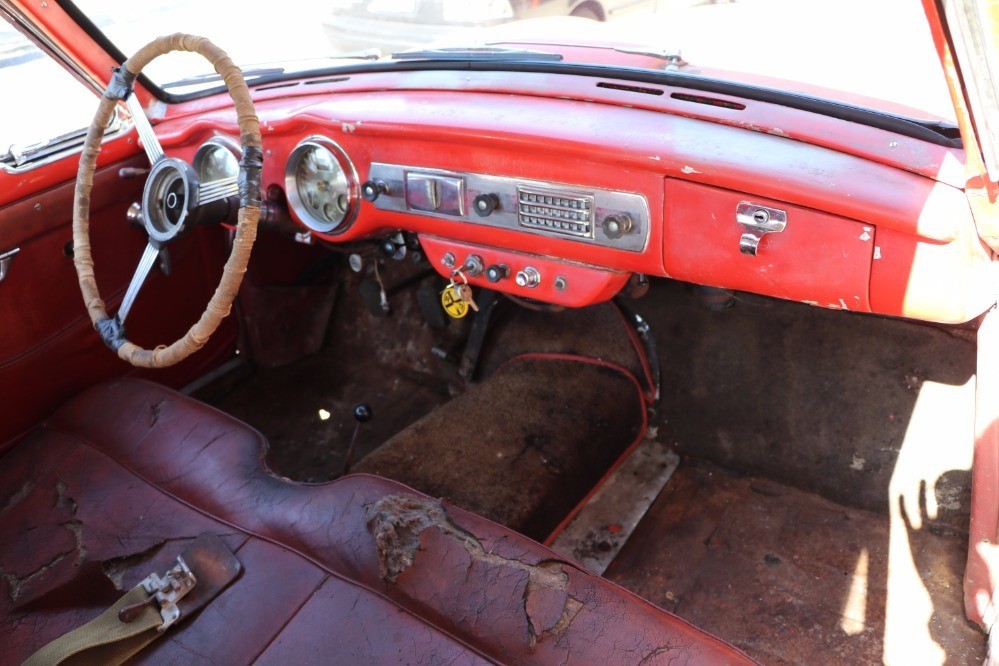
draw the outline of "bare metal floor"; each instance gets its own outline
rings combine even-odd
[[[710,464],[688,461],[681,466],[605,575],[636,593],[731,642],[765,664],[982,664],[985,657],[985,635],[964,618],[961,586],[968,536],[931,519],[926,513],[896,518],[836,504],[819,496],[754,476],[742,476]]]

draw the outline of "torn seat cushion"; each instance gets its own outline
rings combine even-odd
[[[46,643],[95,617],[151,571],[162,572],[200,532],[216,532],[243,563],[243,575],[206,607],[185,620],[139,655],[138,660],[156,663],[516,663],[749,663],[739,651],[601,578],[581,570],[545,548],[494,523],[381,478],[359,474],[321,485],[295,484],[265,470],[266,444],[258,433],[218,411],[150,382],[122,380],[93,388],[72,401],[0,459],[0,663],[19,663]]]

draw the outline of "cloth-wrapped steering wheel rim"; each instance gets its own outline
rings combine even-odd
[[[142,48],[117,69],[101,100],[87,135],[80,161],[75,190],[73,213],[73,234],[74,262],[87,311],[95,327],[119,357],[137,367],[156,368],[174,365],[203,347],[229,312],[243,278],[256,235],[260,211],[259,179],[262,162],[261,138],[258,121],[249,92],[241,71],[221,49],[205,38],[183,34],[159,37]],[[115,318],[109,317],[97,287],[89,233],[89,212],[94,173],[104,133],[118,103],[132,94],[132,83],[146,65],[157,57],[173,51],[195,52],[206,58],[214,67],[227,87],[236,109],[242,152],[239,181],[240,199],[235,238],[219,284],[201,316],[180,339],[152,350],[144,349],[126,339],[120,326],[115,329]]]

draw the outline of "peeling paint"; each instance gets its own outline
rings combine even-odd
[[[681,172],[688,175],[692,174],[696,174],[703,173],[689,166],[685,166],[681,168]]]
[[[849,309],[844,299],[840,298],[839,301],[840,306],[843,310],[847,310]]]
[[[867,241],[871,240],[871,235],[866,231],[865,231],[860,235],[859,239],[866,242]]]
[[[850,465],[850,469],[857,471],[861,471],[865,468],[866,461],[864,458],[856,454],[854,454]]]
[[[356,127],[354,124],[343,122],[341,125],[342,132],[347,133],[353,133]]]
[[[876,260],[880,260],[882,257],[881,249],[878,245],[874,247],[873,259]]]

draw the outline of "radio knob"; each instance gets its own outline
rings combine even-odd
[[[606,236],[611,239],[619,239],[625,234],[632,230],[633,224],[631,217],[624,213],[609,215],[604,219],[602,224],[603,230]]]
[[[485,276],[490,283],[496,283],[509,277],[510,273],[509,267],[505,264],[495,264],[488,267],[485,272]]]
[[[528,288],[535,288],[541,283],[541,275],[539,271],[532,267],[528,266],[516,274],[515,281],[518,286]]]
[[[378,199],[380,195],[388,193],[388,186],[382,181],[369,180],[362,184],[361,191],[362,198],[369,202],[373,202]]]
[[[487,217],[499,207],[499,199],[495,194],[487,193],[476,196],[473,201],[473,208],[478,215],[482,217]]]

